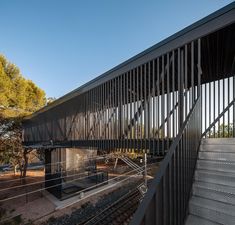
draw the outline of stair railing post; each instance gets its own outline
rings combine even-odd
[[[144,156],[145,160],[144,159],[145,163],[145,168],[144,166],[145,170],[144,173],[146,174],[144,175],[145,181],[145,185],[147,188],[147,155],[145,152]]]
[[[178,49],[178,103],[179,101],[178,108],[178,131],[179,131],[183,123],[183,119],[184,107],[183,102],[184,95],[183,90],[183,79],[184,73],[183,75],[184,70],[183,61],[183,53],[181,49],[179,47]]]

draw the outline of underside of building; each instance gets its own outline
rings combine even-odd
[[[46,179],[46,186],[51,188],[52,192],[60,198],[62,194],[53,181],[51,184],[51,179],[61,175],[61,168],[51,163],[65,161],[63,170],[70,170],[76,168],[78,162],[83,163],[84,168],[94,173],[96,183],[108,181],[108,176],[105,172],[98,176],[95,160],[89,160],[88,165],[86,159],[99,155],[119,152],[124,153],[142,154],[147,153],[149,158],[164,158],[159,170],[149,188],[133,219],[132,224],[183,224],[186,219],[197,157],[201,140],[207,138],[235,138],[235,4],[232,3],[164,40],[57,100],[27,118],[24,122],[24,147],[29,148],[36,148],[45,151],[46,163],[51,165],[45,170],[49,175]]]

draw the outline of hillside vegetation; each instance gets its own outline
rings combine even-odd
[[[42,107],[46,105],[46,96],[44,91],[38,87],[30,80],[25,79],[22,75],[18,67],[12,63],[7,60],[3,55],[0,55],[0,164],[10,163],[14,168],[18,167],[21,172],[21,176],[26,176],[26,172],[28,163],[28,154],[33,150],[23,148],[22,143],[22,130],[21,123],[24,116],[28,115],[36,111]]]
[[[15,65],[11,63],[2,55],[0,55],[0,106],[1,114],[6,117],[13,117],[20,116],[34,112],[46,104],[46,99],[45,92],[34,84],[31,80],[25,79],[21,74],[19,68]]]

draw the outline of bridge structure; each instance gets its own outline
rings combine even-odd
[[[26,148],[36,148],[45,150],[47,161],[51,162],[52,152],[59,148],[61,153],[66,148],[78,148],[82,151],[93,150],[107,153],[116,151],[125,152],[145,153],[154,157],[164,157],[158,172],[136,213],[131,224],[183,224],[187,214],[188,201],[190,197],[198,151],[202,138],[208,138],[235,137],[235,17],[235,3],[227,6],[184,29],[126,61],[62,97],[28,117],[24,121],[23,143]]]

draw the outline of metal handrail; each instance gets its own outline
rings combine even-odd
[[[196,162],[198,150],[201,138],[200,116],[201,114],[201,98],[199,95],[193,106],[181,127],[168,152],[160,165],[160,167],[154,179],[151,184],[149,189],[142,202],[136,212],[130,224],[130,225],[157,224],[183,224],[186,214],[187,206],[192,184],[193,174]],[[192,169],[187,171],[186,170],[186,163]],[[187,173],[188,177],[181,177],[182,173]],[[183,137],[187,137],[184,140]],[[193,153],[193,149],[196,148]]]
[[[234,107],[235,99],[233,99],[228,105],[218,116],[209,126],[209,127],[206,128],[202,135],[203,138],[207,133],[211,131],[211,130],[215,125],[225,114],[233,105]]]

